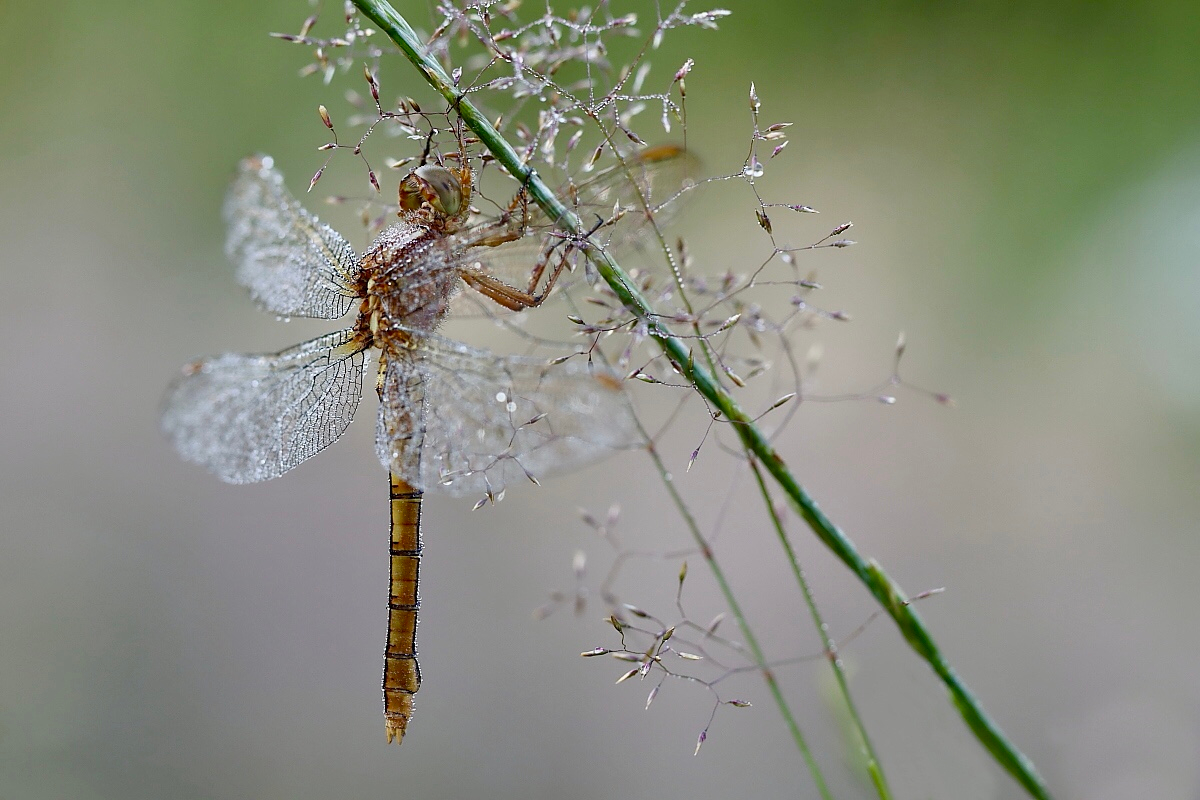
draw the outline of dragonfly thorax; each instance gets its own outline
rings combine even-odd
[[[459,277],[455,249],[442,232],[412,222],[401,222],[389,226],[376,239],[363,257],[361,274],[365,287],[361,325],[368,327],[379,345],[387,346],[390,331],[401,329],[432,331],[438,326],[448,311],[450,299],[456,290]]]

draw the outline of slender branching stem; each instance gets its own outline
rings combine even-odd
[[[815,627],[822,638],[825,654],[830,664],[851,723],[857,737],[861,755],[880,800],[890,800],[892,795],[879,761],[850,692],[836,642],[830,634],[817,606],[809,585],[803,573],[798,557],[787,536],[783,523],[771,497],[769,489],[759,468],[752,455],[747,452],[747,458],[774,529],[785,552],[812,618]]]
[[[764,433],[704,366],[691,359],[687,345],[659,321],[626,272],[600,247],[587,247],[586,252],[597,271],[629,311],[646,321],[652,337],[680,372],[733,428],[746,448],[783,491],[788,500],[821,541],[856,575],[893,619],[910,646],[939,676],[969,728],[997,762],[1017,780],[1032,797],[1047,800],[1052,796],[1033,764],[1007,737],[948,662],[905,594],[876,561],[865,558],[798,482]],[[455,84],[436,60],[432,58],[410,25],[386,0],[353,0],[355,5],[385,33],[457,113],[497,161],[524,187],[537,205],[569,235],[584,237],[588,228],[557,196]]]
[[[816,761],[783,694],[773,670],[769,667],[765,655],[744,614],[712,548],[703,534],[651,439],[647,436],[647,441],[651,442],[648,451],[668,492],[676,506],[701,554],[709,568],[743,636],[752,658],[759,669],[794,741],[812,776],[823,799],[831,800],[832,796]]]

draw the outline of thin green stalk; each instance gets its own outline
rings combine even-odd
[[[743,636],[755,663],[763,677],[792,737],[806,764],[823,799],[832,800],[832,796],[816,761],[783,694],[773,671],[768,665],[765,655],[744,614],[715,556],[714,552],[701,531],[647,432],[642,430],[646,440],[651,443],[647,449],[667,490],[681,515],[710,570]]]
[[[771,475],[815,534],[859,579],[895,621],[906,641],[930,666],[946,686],[954,704],[978,740],[1005,770],[1033,797],[1048,800],[1052,797],[1032,762],[1007,737],[946,660],[903,591],[874,560],[865,559],[798,482],[762,431],[704,367],[693,362],[686,345],[655,317],[650,306],[627,275],[606,251],[590,246],[585,251],[599,273],[629,311],[648,322],[652,337],[683,375],[732,424],[743,444]],[[568,234],[583,237],[588,232],[580,219],[557,198],[547,184],[531,169],[484,115],[455,86],[440,64],[429,55],[408,22],[385,0],[353,0],[357,8],[378,25],[466,123],[496,160],[522,185],[542,210]]]
[[[752,456],[746,454],[772,523],[800,588],[816,628],[821,635],[826,656],[831,666],[857,738],[861,754],[880,800],[890,800],[891,794],[880,763],[852,697],[838,651],[837,644],[828,631],[800,565],[799,560],[789,540],[758,465]]]

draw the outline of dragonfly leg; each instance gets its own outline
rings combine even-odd
[[[519,239],[526,234],[529,225],[528,198],[523,187],[514,197],[509,206],[494,223],[485,227],[484,231],[491,230],[487,233],[482,233],[473,241],[473,246],[484,246],[493,247]],[[520,221],[514,224],[514,214],[519,208],[521,212]]]
[[[519,311],[539,306],[549,294],[569,261],[571,246],[567,246],[557,259],[542,290],[536,291],[549,262],[555,258],[559,242],[545,249],[532,269],[528,285],[525,290],[518,289],[480,270],[464,271],[461,276],[466,284],[500,305],[514,311]],[[510,238],[519,238],[520,232]],[[493,244],[490,240],[484,240],[488,244]]]
[[[467,284],[498,304],[513,311],[518,311],[539,306],[548,296],[564,269],[569,263],[571,251],[581,248],[574,242],[584,241],[608,222],[597,216],[597,224],[580,237],[562,237],[545,248],[531,271],[528,287],[522,291],[480,270],[463,272],[462,277]],[[528,222],[528,198],[523,186],[510,204],[509,208],[489,233],[483,233],[474,240],[473,245],[493,247],[518,239],[525,235]],[[539,293],[538,287],[550,261],[556,261],[544,286]],[[522,222],[514,227],[510,218],[519,206],[522,210]],[[561,245],[562,254],[556,254]]]
[[[545,268],[545,262],[541,260],[535,268],[528,290],[517,289],[491,276],[481,272],[465,271],[461,275],[466,284],[500,305],[513,311],[519,311],[539,306],[545,300],[567,263],[567,257],[565,253],[551,272],[542,291],[534,293]]]

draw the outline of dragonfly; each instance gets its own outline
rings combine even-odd
[[[378,354],[376,452],[390,479],[390,588],[383,682],[385,730],[388,741],[403,741],[421,682],[416,643],[423,493],[431,491],[498,499],[513,480],[532,480],[587,464],[638,442],[636,422],[619,374],[589,358],[500,355],[447,339],[436,332],[459,292],[472,292],[511,312],[537,307],[549,296],[570,257],[591,244],[551,234],[552,224],[518,199],[489,217],[471,207],[474,175],[462,154],[457,162],[422,163],[398,183],[399,220],[384,229],[360,257],[344,237],[304,208],[289,191],[269,155],[243,159],[222,210],[228,228],[226,250],[240,280],[261,308],[282,317],[338,319],[358,307],[353,326],[271,354],[224,354],[189,362],[167,392],[161,428],[181,456],[233,484],[277,478],[326,448],[345,432],[360,401],[369,353]],[[647,149],[569,189],[577,210],[594,212],[599,228],[617,229],[627,217],[634,232],[650,218],[653,187],[687,160],[684,150],[670,145]]]

